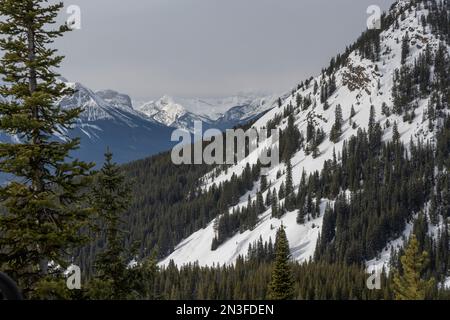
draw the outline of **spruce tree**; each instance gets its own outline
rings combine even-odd
[[[316,95],[318,91],[318,85],[317,81],[314,81],[314,85],[313,90],[314,95]]]
[[[95,264],[97,276],[100,281],[95,282],[97,290],[101,288],[100,298],[107,299],[124,299],[129,293],[129,282],[127,278],[127,262],[130,257],[124,250],[124,241],[125,233],[123,229],[123,222],[120,216],[129,208],[130,198],[130,186],[126,181],[117,164],[112,161],[112,153],[108,151],[105,155],[105,162],[101,170],[96,178],[96,183],[93,189],[93,208],[98,216],[102,235],[106,240],[106,246],[104,250],[98,254]]]
[[[270,188],[269,188],[266,195],[266,199],[265,204],[267,207],[271,206],[272,202],[272,196]]]
[[[405,63],[407,58],[410,51],[409,42],[409,36],[407,32],[406,35],[403,37],[402,42],[401,63],[403,64]]]
[[[262,192],[264,192],[268,187],[267,177],[266,175],[262,175],[261,178],[260,187]]]
[[[279,216],[279,203],[277,193],[275,189],[274,189],[272,193],[271,208],[271,213],[272,217],[278,218]]]
[[[368,128],[368,135],[370,147],[371,152],[376,152],[376,150],[380,147],[382,139],[382,130],[380,125],[376,120],[375,106],[374,108],[373,104],[370,108],[370,112]]]
[[[286,196],[288,196],[294,191],[292,173],[292,165],[291,160],[288,160],[287,162],[286,175],[286,179],[285,190]]]
[[[290,264],[290,252],[288,240],[283,225],[277,231],[275,247],[275,259],[272,272],[271,281],[268,290],[268,298],[274,300],[288,300],[294,298],[294,283],[293,276]]]
[[[350,118],[353,118],[356,114],[356,112],[353,105],[351,107]]]
[[[298,93],[297,92],[296,99],[296,104],[297,108],[300,108],[302,103],[302,96]]]
[[[369,119],[368,129],[369,135],[369,139],[370,141],[370,136],[374,134],[373,133],[375,129],[376,121],[376,117],[375,108],[372,104],[370,108]]]
[[[419,244],[415,235],[412,235],[405,253],[401,258],[401,261],[403,272],[395,271],[393,283],[394,294],[396,300],[424,300],[428,291],[433,285],[433,279],[427,281],[423,279],[422,274],[428,263],[428,252],[419,252]]]
[[[280,186],[280,188],[278,194],[279,199],[284,199],[286,196],[286,191],[285,182],[283,181]]]
[[[257,192],[256,205],[256,211],[257,215],[263,214],[266,209],[264,203],[264,201],[261,190]]]
[[[400,142],[400,134],[398,130],[398,126],[396,121],[394,122],[393,131],[393,140],[395,144],[396,142],[396,144]]]
[[[292,167],[291,160],[288,160],[287,164],[286,175],[286,184],[285,188],[286,192],[286,196],[285,205],[287,210],[290,211],[294,209],[295,202],[295,198],[293,182],[292,173]]]
[[[299,207],[297,214],[297,218],[296,220],[299,225],[300,223],[300,225],[305,223],[305,213],[304,206],[302,203]]]
[[[343,118],[341,105],[337,105],[335,111],[335,121],[332,127],[330,134],[330,139],[332,142],[337,143],[342,134]]]
[[[20,143],[0,143],[0,171],[12,177],[12,181],[0,188],[0,200],[5,213],[0,216],[0,268],[10,273],[27,293],[35,289],[37,282],[44,276],[57,271],[53,268],[49,268],[49,261],[64,268],[68,266],[67,255],[71,249],[80,245],[84,239],[79,231],[86,223],[90,212],[84,204],[85,192],[89,183],[89,171],[93,165],[76,160],[69,160],[70,152],[79,147],[79,140],[70,138],[65,135],[82,111],[79,107],[65,111],[55,103],[64,96],[71,93],[64,84],[57,81],[58,75],[56,71],[63,59],[53,47],[53,42],[69,30],[66,25],[54,28],[57,14],[63,7],[62,3],[51,5],[42,0],[1,0],[0,5],[0,13],[3,17],[0,23],[0,49],[4,55],[0,62],[0,72],[4,85],[0,86],[0,95],[7,99],[0,101],[0,131],[10,135],[14,135],[20,139]],[[55,133],[66,137],[59,140],[54,137]]]

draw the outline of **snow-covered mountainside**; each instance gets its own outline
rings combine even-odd
[[[440,108],[440,113],[432,116],[430,106],[436,104],[436,96],[428,92],[402,98],[409,99],[407,110],[395,111],[400,100],[399,87],[406,85],[402,75],[428,57],[443,54],[448,62],[450,49],[447,39],[439,36],[427,21],[430,10],[423,1],[411,6],[410,1],[399,1],[389,10],[392,19],[379,35],[379,41],[365,50],[350,48],[342,60],[333,60],[330,74],[325,70],[319,75],[304,82],[292,91],[291,95],[284,98],[281,107],[276,107],[265,114],[253,126],[258,129],[269,127],[284,130],[288,127],[287,113],[293,115],[295,125],[305,138],[308,134],[308,130],[321,128],[326,135],[313,152],[305,143],[291,158],[294,188],[298,189],[303,172],[312,173],[323,168],[325,162],[341,152],[345,144],[360,130],[368,130],[371,107],[381,128],[383,141],[393,140],[393,124],[397,124],[401,142],[408,146],[410,141],[420,139],[434,144],[436,139],[436,128],[442,127],[444,115],[449,113],[448,106]],[[320,214],[302,224],[296,222],[297,210],[288,212],[280,218],[271,217],[271,208],[259,216],[257,225],[251,230],[236,233],[213,251],[211,245],[217,233],[217,218],[205,228],[197,231],[177,245],[173,253],[162,261],[160,265],[166,265],[172,260],[178,265],[195,262],[201,265],[232,264],[239,255],[246,256],[249,245],[261,238],[265,241],[274,240],[277,229],[280,225],[284,225],[290,243],[292,255],[297,261],[305,261],[313,256],[322,227],[325,207],[334,203],[334,199],[320,199]],[[261,152],[265,145],[260,143],[260,148],[241,162],[223,171],[214,171],[204,177],[204,190],[208,189],[225,181],[230,181],[233,175],[241,176],[247,164],[254,165],[257,160],[256,154]],[[369,262],[370,266],[386,266],[392,248],[398,249],[411,231],[411,225],[406,223],[404,236],[387,243],[383,253]],[[282,163],[270,170],[267,178],[270,188],[262,193],[264,200],[270,190],[280,190],[281,185],[286,183],[286,164]],[[240,198],[239,204],[229,209],[230,214],[237,208],[242,208],[247,205],[249,196],[255,202],[262,183],[257,180],[252,190]],[[337,107],[341,108],[343,121],[339,139],[330,139]],[[436,67],[432,66],[426,81],[437,81]],[[438,5],[448,6],[448,2],[437,1]],[[429,228],[435,232],[443,226]]]
[[[275,96],[262,97],[255,94],[244,95],[222,98],[207,98],[203,99],[197,98],[189,99],[164,96],[158,100],[144,103],[134,107],[139,111],[160,123],[171,127],[183,129],[193,132],[194,121],[202,121],[205,127],[211,128],[224,129],[247,122],[253,118],[275,106],[276,98]]]

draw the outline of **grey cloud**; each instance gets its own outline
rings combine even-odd
[[[65,5],[80,5],[82,12],[82,29],[71,33],[56,43],[66,57],[62,70],[63,75],[71,80],[81,82],[95,89],[112,88],[139,98],[155,97],[167,94],[178,96],[222,96],[248,90],[260,90],[272,92],[285,91],[308,76],[316,74],[328,63],[329,59],[356,39],[366,26],[367,15],[366,10],[369,5],[378,5],[385,11],[394,0],[139,0],[65,0]]]

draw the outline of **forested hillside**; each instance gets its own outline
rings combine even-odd
[[[295,260],[347,265],[392,269],[401,268],[399,259],[411,233],[417,235],[420,250],[430,254],[425,276],[445,283],[449,268],[448,241],[449,190],[448,161],[449,148],[448,127],[450,72],[448,14],[448,1],[417,1],[410,3],[398,1],[382,19],[382,30],[367,30],[345,53],[334,58],[320,76],[303,82],[286,98],[280,99],[278,108],[269,112],[254,124],[255,128],[280,129],[279,151],[284,163],[266,176],[259,176],[258,163],[248,159],[234,166],[217,168],[195,182],[196,198],[182,201],[193,210],[190,215],[181,209],[163,230],[172,230],[157,241],[162,256],[175,249],[174,253],[162,262],[168,267],[173,258],[178,266],[199,260],[200,264],[212,267],[212,263],[235,263],[238,256],[245,256],[248,245],[261,238],[266,245],[275,239],[274,233],[281,222],[285,225]],[[192,205],[208,197],[218,204],[209,215]],[[172,227],[174,221],[185,218],[187,222],[175,237]],[[148,214],[160,214],[149,208]],[[233,188],[240,179],[239,188]]]
[[[433,238],[433,247],[446,235],[448,210],[447,198],[448,174],[442,145],[449,146],[440,137],[444,134],[449,111],[450,63],[447,1],[399,1],[381,18],[381,30],[368,30],[342,54],[333,59],[320,75],[304,81],[292,90],[292,95],[279,101],[279,106],[265,115],[253,125],[256,129],[275,128],[280,131],[279,151],[283,163],[255,181],[238,203],[179,244],[174,252],[162,262],[165,266],[173,259],[177,265],[197,261],[202,265],[210,266],[214,263],[233,263],[238,255],[244,255],[248,245],[262,236],[265,242],[274,239],[277,226],[284,223],[294,259],[300,261],[322,257],[334,262],[364,263],[377,268],[389,268],[389,260],[405,243],[411,232],[415,221],[422,213],[427,219],[427,234]],[[204,177],[203,190],[210,190],[242,174],[246,166],[257,164],[253,155],[243,161],[226,169],[215,170]],[[250,224],[248,218],[255,215],[259,217]]]

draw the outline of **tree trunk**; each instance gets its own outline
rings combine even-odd
[[[31,158],[31,165],[35,171],[34,177],[32,180],[32,188],[34,192],[39,193],[44,191],[44,184],[42,180],[43,174],[43,170],[41,161],[39,156]],[[36,54],[35,33],[33,28],[31,24],[28,28],[28,57],[30,64],[36,60]],[[37,89],[37,74],[36,70],[34,66],[29,66],[29,87],[30,97]],[[48,272],[48,260],[44,256],[40,262],[40,270],[43,275],[46,275]],[[32,141],[33,145],[39,145],[41,142],[39,129],[35,129],[32,135]],[[32,109],[32,118],[38,120],[39,118],[39,105],[34,105]],[[41,223],[42,215],[38,213],[38,223]],[[39,252],[42,249],[38,247]]]

